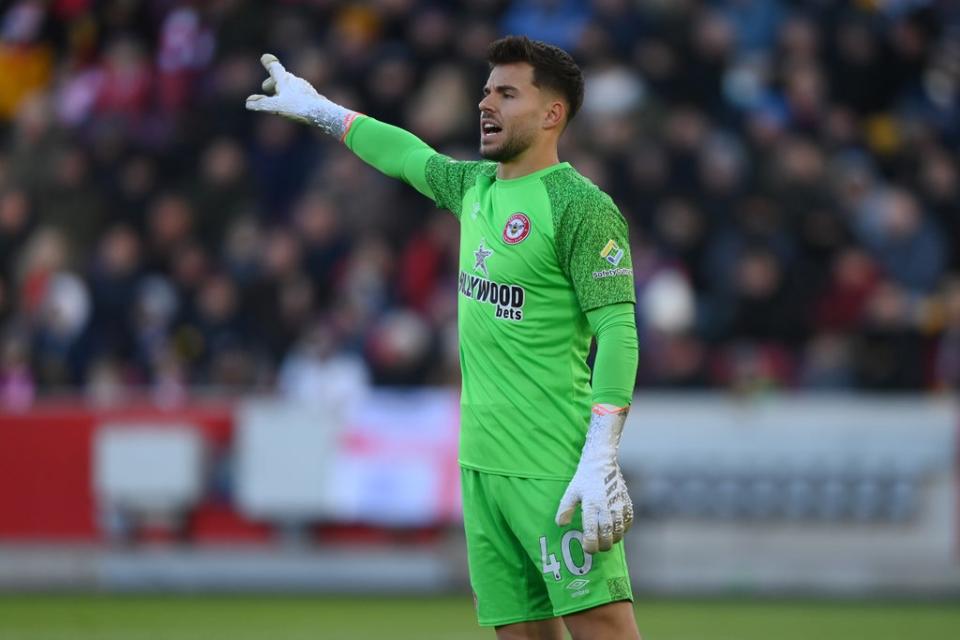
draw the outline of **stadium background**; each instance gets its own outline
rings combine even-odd
[[[643,514],[631,541],[640,615],[663,638],[699,637],[717,625],[676,627],[678,618],[725,621],[731,638],[770,637],[762,620],[819,637],[905,635],[905,619],[933,636],[958,620],[936,605],[754,603],[753,596],[954,598],[960,589],[955,391],[960,383],[960,5],[944,0],[724,0],[332,1],[14,0],[0,7],[0,567],[0,637],[205,637],[203,629],[262,638],[254,621],[238,627],[222,607],[262,611],[264,629],[285,619],[297,638],[366,602],[370,637],[396,615],[395,637],[472,637],[469,597],[411,602],[366,599],[364,592],[464,594],[452,452],[456,428],[455,221],[408,188],[383,177],[314,131],[243,110],[244,97],[260,90],[259,54],[270,51],[336,101],[414,132],[437,149],[463,159],[476,157],[478,99],[486,44],[503,33],[522,33],[568,48],[587,73],[587,102],[562,143],[561,156],[611,194],[631,225],[641,350],[636,401],[624,463]],[[166,600],[45,598],[25,591],[191,591],[202,589],[354,594],[360,601],[299,598]],[[683,602],[651,597],[749,595],[749,601]],[[177,627],[149,612],[173,602],[184,612]],[[803,628],[805,612],[820,620],[849,616],[833,627]],[[323,637],[361,637],[355,620]],[[450,615],[450,628],[427,629],[424,619]]]

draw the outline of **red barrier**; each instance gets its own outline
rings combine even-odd
[[[92,488],[92,443],[97,427],[114,422],[146,422],[191,424],[202,431],[209,445],[215,449],[228,445],[232,434],[233,408],[231,404],[196,406],[166,412],[149,405],[128,406],[108,411],[95,411],[80,405],[39,407],[23,414],[0,414],[0,540],[61,541],[91,542],[99,540],[100,532],[96,520],[96,506]]]
[[[92,415],[81,410],[65,412],[32,412],[28,414],[0,416],[0,539],[14,539],[91,540],[97,537],[94,504],[91,488],[91,465],[90,446],[95,420]]]

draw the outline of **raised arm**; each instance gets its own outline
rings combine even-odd
[[[414,135],[402,129],[376,120],[336,104],[318,92],[310,83],[288,72],[273,54],[264,54],[260,60],[270,76],[261,84],[265,94],[250,95],[245,102],[248,110],[274,114],[316,127],[343,142],[360,158],[386,175],[402,180],[429,198],[437,200],[426,178],[427,161],[438,153]]]

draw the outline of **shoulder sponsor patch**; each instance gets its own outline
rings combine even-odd
[[[609,269],[598,271],[594,271],[592,275],[594,279],[599,279],[618,276],[633,276],[633,268],[617,268],[615,269]]]
[[[600,256],[616,268],[621,261],[624,255],[624,252],[612,238],[608,242],[600,252]]]

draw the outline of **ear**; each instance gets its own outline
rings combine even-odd
[[[542,127],[545,129],[563,128],[566,118],[566,107],[562,100],[553,100],[547,104],[547,108],[543,118]]]

